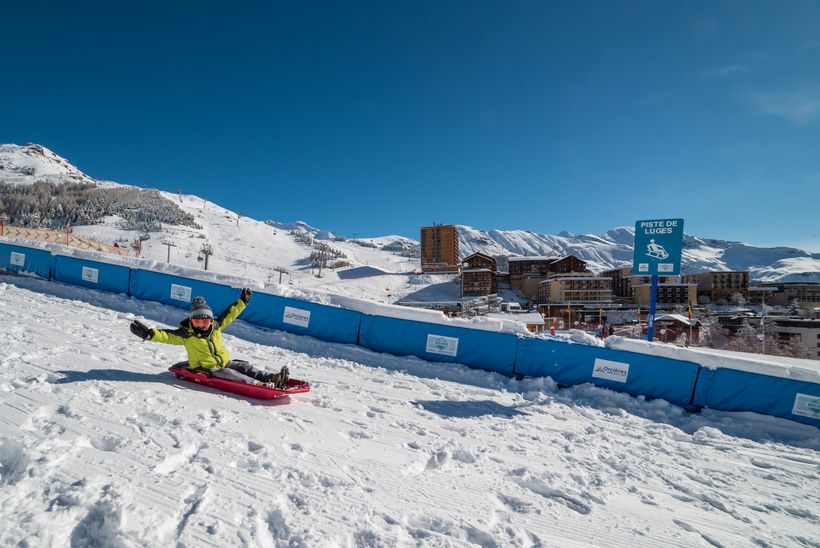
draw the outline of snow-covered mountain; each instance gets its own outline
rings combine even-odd
[[[457,296],[457,289],[440,276],[418,276],[419,262],[397,253],[419,245],[416,240],[400,236],[358,239],[355,243],[339,241],[331,231],[317,228],[302,221],[286,223],[270,220],[263,223],[244,218],[237,224],[237,214],[209,202],[205,208],[203,198],[163,192],[163,196],[194,217],[201,229],[166,224],[143,243],[143,256],[165,261],[169,250],[162,241],[175,242],[173,262],[186,266],[202,266],[201,245],[207,242],[217,253],[210,258],[211,270],[225,268],[227,272],[249,276],[271,277],[272,268],[287,268],[292,280],[299,280],[315,289],[328,289],[360,297],[394,301],[403,298],[426,300],[440,298],[444,300]],[[460,249],[463,257],[478,251],[495,256],[527,255],[548,256],[576,255],[589,263],[590,269],[596,271],[631,265],[634,230],[630,227],[615,228],[600,235],[591,234],[575,235],[565,232],[553,235],[521,230],[492,230],[488,232],[459,225]],[[687,273],[709,270],[749,270],[752,279],[763,281],[820,281],[820,255],[786,247],[762,248],[741,243],[685,235],[683,269]],[[96,181],[53,152],[38,144],[0,146],[0,183],[29,184],[37,181],[98,183],[109,187],[115,183]],[[293,229],[310,235],[314,238],[326,241],[342,254],[351,267],[374,267],[388,274],[401,274],[403,278],[373,277],[339,277],[336,272],[326,272],[322,280],[314,280],[310,266],[311,248],[288,237]],[[106,241],[131,241],[139,235],[123,228],[122,219],[112,216],[101,225],[75,227],[75,232]],[[433,284],[438,288],[430,291],[422,286]]]
[[[572,254],[588,262],[590,270],[597,271],[632,265],[634,230],[631,226],[612,229],[601,235],[587,234],[577,236],[563,231],[557,235],[538,234],[530,231],[516,230],[504,231],[494,230],[486,232],[465,226],[458,226],[461,253],[464,257],[476,251],[495,256],[518,255],[557,256]],[[752,279],[766,282],[785,281],[820,281],[820,254],[811,254],[798,249],[786,247],[762,248],[738,242],[702,238],[686,234],[683,243],[682,272],[687,273],[709,271],[748,270]]]
[[[266,224],[278,229],[286,231],[299,231],[311,235],[315,238],[325,240],[331,240],[335,239],[335,234],[329,231],[316,228],[303,221],[299,220],[292,222],[285,223],[267,219]]]
[[[30,143],[24,146],[9,144],[0,144],[0,182],[15,184],[29,184],[38,180],[60,183],[70,182],[77,183],[94,183],[95,181],[63,158],[41,145]]]

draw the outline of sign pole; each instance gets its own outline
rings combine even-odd
[[[651,282],[650,305],[648,319],[648,324],[647,341],[653,341],[654,335],[654,327],[656,311],[656,305],[658,285],[658,275],[651,275]]]
[[[635,228],[635,237],[633,249],[633,274],[640,276],[651,276],[651,287],[648,320],[647,340],[651,342],[654,338],[655,321],[659,276],[680,276],[680,271],[683,243],[684,219],[651,219],[636,221]]]

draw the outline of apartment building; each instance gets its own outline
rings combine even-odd
[[[423,272],[457,272],[459,268],[459,243],[457,230],[455,225],[440,225],[436,225],[420,228],[420,243],[421,267]]]
[[[497,281],[496,276],[497,270],[495,258],[481,253],[474,253],[462,261],[462,270],[463,296],[483,296],[497,293]]]
[[[697,303],[697,296],[698,286],[694,283],[680,283],[673,281],[661,282],[659,279],[656,301],[656,305],[660,307],[681,305],[686,306]],[[640,306],[649,306],[651,299],[651,281],[648,280],[644,283],[638,283],[633,286],[634,296],[634,302]],[[635,277],[637,281],[641,281],[641,277]],[[664,277],[667,279],[675,279],[670,277]]]
[[[773,325],[773,330],[776,332],[781,343],[786,343],[791,338],[797,338],[800,345],[806,349],[808,355],[815,359],[820,359],[820,319],[777,318],[770,320]]]
[[[651,293],[651,276],[633,275],[631,266],[602,272],[601,276],[612,278],[612,288],[613,300],[623,302],[634,303],[641,305],[648,305]],[[661,305],[685,305],[697,303],[697,284],[678,282],[676,276],[659,276],[658,296],[656,302]]]
[[[633,276],[631,267],[613,269],[601,272],[601,276],[608,277],[612,280],[612,297],[616,300],[622,300],[632,302],[634,298],[634,291],[632,281]]]
[[[773,296],[778,291],[776,287],[762,286],[750,286],[748,291],[747,304],[759,305],[762,304],[773,305]]]
[[[785,282],[787,283],[768,284],[762,284],[762,286],[773,290],[771,297],[771,305],[789,306],[796,301],[800,308],[809,309],[820,307],[820,283],[814,282]]]
[[[595,276],[588,274],[563,275],[558,274],[538,282],[538,303],[555,303],[560,304],[564,303],[581,304],[607,304],[612,302],[611,277]]]
[[[495,258],[479,252],[476,252],[462,260],[462,268],[484,268],[496,272],[497,270],[497,263]]]
[[[681,276],[683,282],[697,284],[697,296],[707,295],[713,303],[722,299],[729,300],[734,293],[739,293],[746,297],[748,293],[749,283],[749,278],[748,271],[711,271],[694,274],[690,274]]]
[[[545,279],[549,274],[549,265],[556,259],[553,257],[511,257],[508,259],[511,289],[521,289],[522,285],[523,278],[530,278]]]
[[[509,262],[510,284],[513,289],[523,289],[523,280],[528,279],[542,280],[553,274],[576,272],[587,272],[586,262],[572,255],[559,258],[551,257],[510,257]]]

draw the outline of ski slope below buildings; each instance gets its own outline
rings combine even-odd
[[[587,385],[559,390],[549,379],[514,379],[463,367],[375,353],[235,322],[223,337],[233,357],[276,368],[287,364],[294,376],[310,380],[312,392],[278,402],[255,401],[177,381],[165,368],[183,357],[181,348],[142,342],[130,335],[127,324],[135,317],[151,325],[174,326],[185,312],[167,306],[28,278],[0,276],[0,311],[4,320],[0,347],[0,545],[59,546],[470,546],[631,546],[815,546],[820,535],[820,436],[814,427],[759,415],[706,412],[694,416],[661,400],[647,401]]]

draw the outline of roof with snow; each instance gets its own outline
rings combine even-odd
[[[538,312],[523,312],[521,313],[506,314],[500,313],[492,313],[486,314],[486,317],[490,317],[490,318],[521,322],[527,325],[544,325],[544,318]]]
[[[516,261],[547,261],[552,262],[557,259],[554,257],[532,256],[518,256],[514,257],[509,257],[507,260],[511,262]]]
[[[656,315],[655,322],[662,321],[672,321],[685,324],[686,325],[697,326],[700,322],[696,319],[689,320],[687,317],[680,314],[671,313],[657,316]]]

